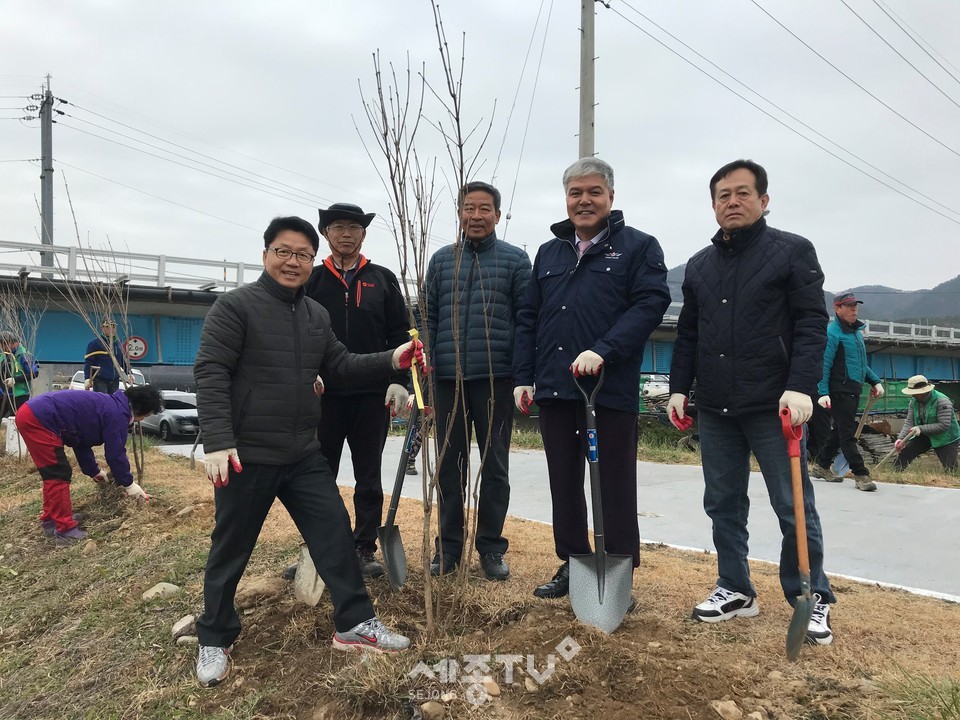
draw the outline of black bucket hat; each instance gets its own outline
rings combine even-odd
[[[320,209],[318,227],[321,232],[334,221],[339,220],[348,220],[359,223],[363,228],[367,228],[375,217],[375,213],[371,213],[365,214],[359,206],[347,203],[334,203],[327,210]]]

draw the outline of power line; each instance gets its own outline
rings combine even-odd
[[[693,62],[676,51],[612,7],[612,12],[627,22],[703,74],[784,127],[860,173],[917,204],[935,213],[956,224],[960,225],[960,221],[947,215],[942,212],[923,203],[890,184],[874,176],[812,139],[804,135],[799,131],[720,80],[714,77]],[[633,7],[624,2],[622,4],[626,5],[639,14]]]
[[[929,47],[955,71],[959,72],[956,67],[950,63],[926,41],[918,33],[882,2],[878,0],[873,0],[874,4],[878,6],[885,15],[932,60],[952,78],[960,84],[960,79],[933,55],[924,45],[925,43]],[[923,43],[917,40],[918,36]]]
[[[848,4],[847,0],[839,0],[846,7],[872,32],[906,63],[947,99],[960,110],[960,104],[951,97],[925,74],[911,62],[890,43],[858,13]]]
[[[800,125],[856,160],[902,186],[921,197],[955,214],[960,215],[959,211],[938,201],[898,179],[826,136],[785,109],[758,92],[677,37],[635,8],[627,2],[622,2],[625,6],[669,37],[715,69],[731,79]],[[810,140],[803,135],[797,133],[805,139]],[[706,73],[708,77],[714,78]]]
[[[960,157],[960,152],[946,144],[910,120],[874,94],[826,58],[782,23],[755,0],[749,0],[759,9],[783,29],[846,79],[898,117],[924,135],[956,156]]]
[[[260,230],[242,224],[183,204],[154,194],[126,184],[108,177],[92,172],[58,159],[59,164],[92,176],[162,201],[205,216],[215,219],[255,232],[260,232]]]

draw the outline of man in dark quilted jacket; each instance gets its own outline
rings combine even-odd
[[[459,199],[461,240],[438,250],[430,260],[425,281],[427,296],[427,328],[435,373],[437,438],[446,443],[439,471],[440,505],[440,533],[430,571],[436,576],[453,571],[461,562],[465,533],[464,501],[470,476],[469,451],[474,430],[484,458],[480,481],[475,544],[487,580],[507,580],[510,571],[504,559],[509,541],[501,535],[510,497],[509,453],[513,416],[513,353],[516,318],[530,275],[531,264],[525,251],[498,238],[494,230],[500,218],[500,192],[493,186],[476,180],[462,187]]]
[[[750,160],[737,160],[717,170],[710,182],[712,203],[720,229],[707,247],[688,261],[682,286],[683,300],[672,362],[668,416],[682,426],[687,398],[696,378],[696,397],[705,488],[703,506],[711,520],[719,570],[715,590],[692,611],[694,619],[711,623],[759,614],[748,562],[748,489],[751,453],[756,457],[782,532],[780,579],[784,596],[792,604],[801,593],[788,450],[778,413],[787,407],[794,427],[810,420],[826,342],[827,315],[822,290],[824,277],[813,245],[807,239],[768,226],[764,218],[769,201],[766,170]],[[823,538],[812,485],[802,462],[802,480],[810,562],[810,580],[816,603],[806,636],[810,643],[831,644],[829,609],[835,598],[823,569]]]

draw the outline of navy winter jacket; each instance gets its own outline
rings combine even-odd
[[[495,233],[478,243],[467,240],[441,248],[432,257],[429,263],[425,281],[427,293],[427,329],[435,377],[440,380],[455,379],[458,361],[465,381],[491,377],[511,377],[516,319],[530,275],[530,260],[522,249],[498,239]],[[458,318],[457,341],[454,330],[454,318]],[[459,315],[454,315],[455,301]]]
[[[541,246],[537,254],[525,301],[519,316],[514,368],[515,384],[535,385],[537,402],[556,400],[583,400],[573,381],[570,366],[583,350],[592,350],[604,358],[604,383],[597,396],[597,405],[632,413],[638,412],[640,371],[644,345],[652,331],[658,327],[670,302],[663,254],[656,238],[625,225],[622,212],[615,209],[608,218],[608,236],[592,246],[578,261],[573,224],[568,220],[550,226],[555,238]]]
[[[687,264],[682,287],[684,302],[678,322],[678,334],[671,363],[670,392],[688,394],[695,378],[697,382],[695,399],[697,407],[730,416],[759,411],[778,411],[779,398],[786,389],[814,396],[821,375],[827,319],[822,288],[824,278],[813,244],[801,236],[768,227],[763,217],[753,225],[732,234],[729,242],[724,242],[722,229],[712,239],[712,245],[693,256]]]

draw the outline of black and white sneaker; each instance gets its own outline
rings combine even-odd
[[[756,598],[717,586],[708,598],[693,609],[692,618],[703,622],[714,623],[724,621],[737,617],[753,617],[759,614],[759,609]]]
[[[809,644],[830,645],[833,639],[829,616],[830,610],[830,605],[822,602],[822,597],[818,594],[814,594],[815,602],[814,609],[808,627],[806,639]]]

